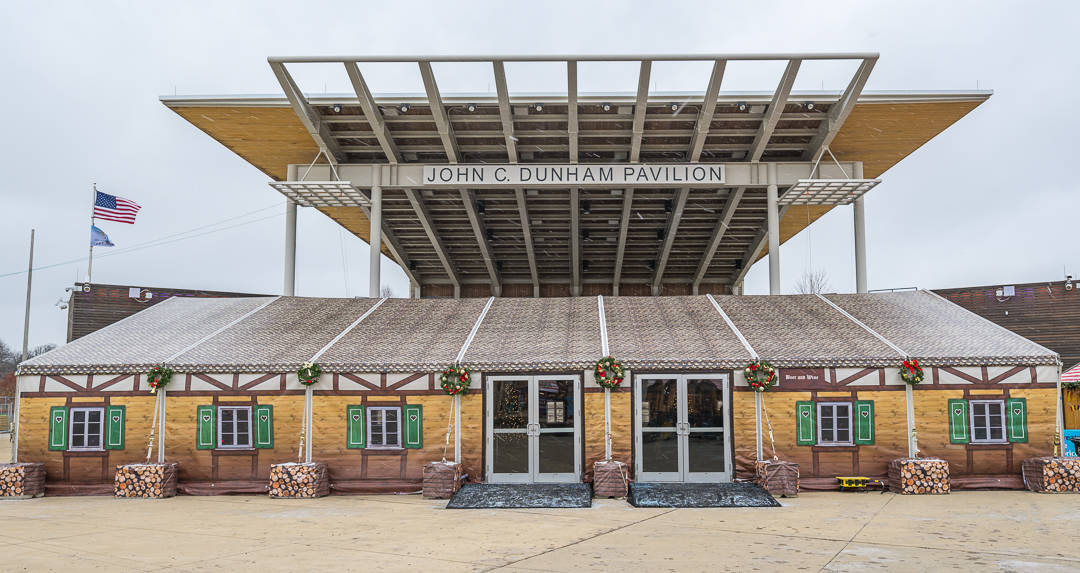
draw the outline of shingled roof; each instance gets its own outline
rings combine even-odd
[[[479,370],[508,372],[574,370],[588,367],[604,353],[605,333],[609,352],[631,369],[725,369],[742,367],[756,355],[780,367],[881,367],[898,365],[905,357],[915,357],[928,366],[999,365],[1056,365],[1058,355],[927,291],[895,293],[827,295],[636,297],[598,297],[519,299],[342,299],[285,297],[269,298],[199,299],[174,298],[21,364],[18,374],[115,374],[141,372],[163,361],[181,372],[290,372],[314,356],[327,372],[419,372],[437,370],[453,362],[464,349],[463,362]]]

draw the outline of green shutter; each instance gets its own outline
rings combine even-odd
[[[126,415],[126,407],[122,405],[117,406],[110,406],[106,408],[106,432],[105,449],[110,450],[123,450],[125,446]]]
[[[856,419],[854,424],[855,430],[855,434],[854,443],[858,445],[870,445],[874,444],[875,435],[874,418],[874,401],[860,401],[858,400],[854,402],[854,410]]]
[[[948,406],[949,434],[951,443],[969,443],[968,402],[962,399],[948,399]]]
[[[353,449],[365,447],[365,428],[364,407],[360,405],[350,405],[346,407],[347,423],[347,448]]]
[[[1028,442],[1026,398],[1010,398],[1006,400],[1007,414],[1007,437],[1009,442]]]
[[[266,449],[272,449],[274,445],[273,432],[273,405],[256,405],[253,409],[254,420],[253,425],[255,430],[254,437],[254,444],[255,448]]]
[[[214,449],[216,446],[216,411],[214,406],[211,405],[197,406],[197,449]]]
[[[422,448],[423,444],[422,436],[423,432],[422,405],[417,404],[409,404],[404,406],[404,414],[405,418],[404,429],[404,448]]]
[[[797,428],[797,445],[814,445],[816,442],[816,416],[814,403],[809,401],[798,401],[796,404]]]
[[[55,406],[50,409],[49,426],[49,450],[66,450],[68,437],[67,427],[68,411],[67,407],[61,406]]]

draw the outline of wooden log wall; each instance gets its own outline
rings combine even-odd
[[[1060,354],[1065,370],[1080,362],[1080,282],[1071,290],[1064,289],[1064,282],[1059,281],[1052,283],[1028,283],[1014,285],[1015,295],[1011,297],[996,297],[996,291],[1000,286],[974,287],[934,290],[937,294],[983,317]]]
[[[582,429],[584,436],[584,444],[585,456],[583,469],[586,481],[592,481],[593,463],[605,459],[604,422],[604,394],[599,388],[588,388],[584,396],[584,415]],[[633,426],[633,402],[629,382],[625,382],[626,387],[611,391],[611,430],[613,435],[612,450],[612,459],[626,464],[632,468],[632,450],[634,441]]]

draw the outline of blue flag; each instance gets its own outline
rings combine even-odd
[[[115,246],[104,231],[94,225],[91,226],[90,241],[90,247],[111,247]]]

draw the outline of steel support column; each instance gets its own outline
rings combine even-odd
[[[296,244],[297,212],[297,204],[290,199],[286,199],[285,214],[285,235],[283,277],[283,296],[295,296]],[[297,169],[295,165],[289,165],[287,172],[287,180],[296,181]]]
[[[767,163],[767,223],[769,270],[769,278],[770,294],[774,295],[781,294],[780,275],[780,233],[779,224],[777,176],[775,163]]]
[[[373,171],[371,190],[371,198],[369,237],[370,254],[369,259],[369,285],[368,296],[372,298],[380,297],[381,281],[381,243],[382,221],[382,200],[381,169],[376,167]]]
[[[864,195],[856,198],[853,205],[854,217],[854,239],[855,261],[856,293],[868,293],[867,274],[866,232]],[[863,179],[863,162],[856,162],[854,172],[854,179]]]

